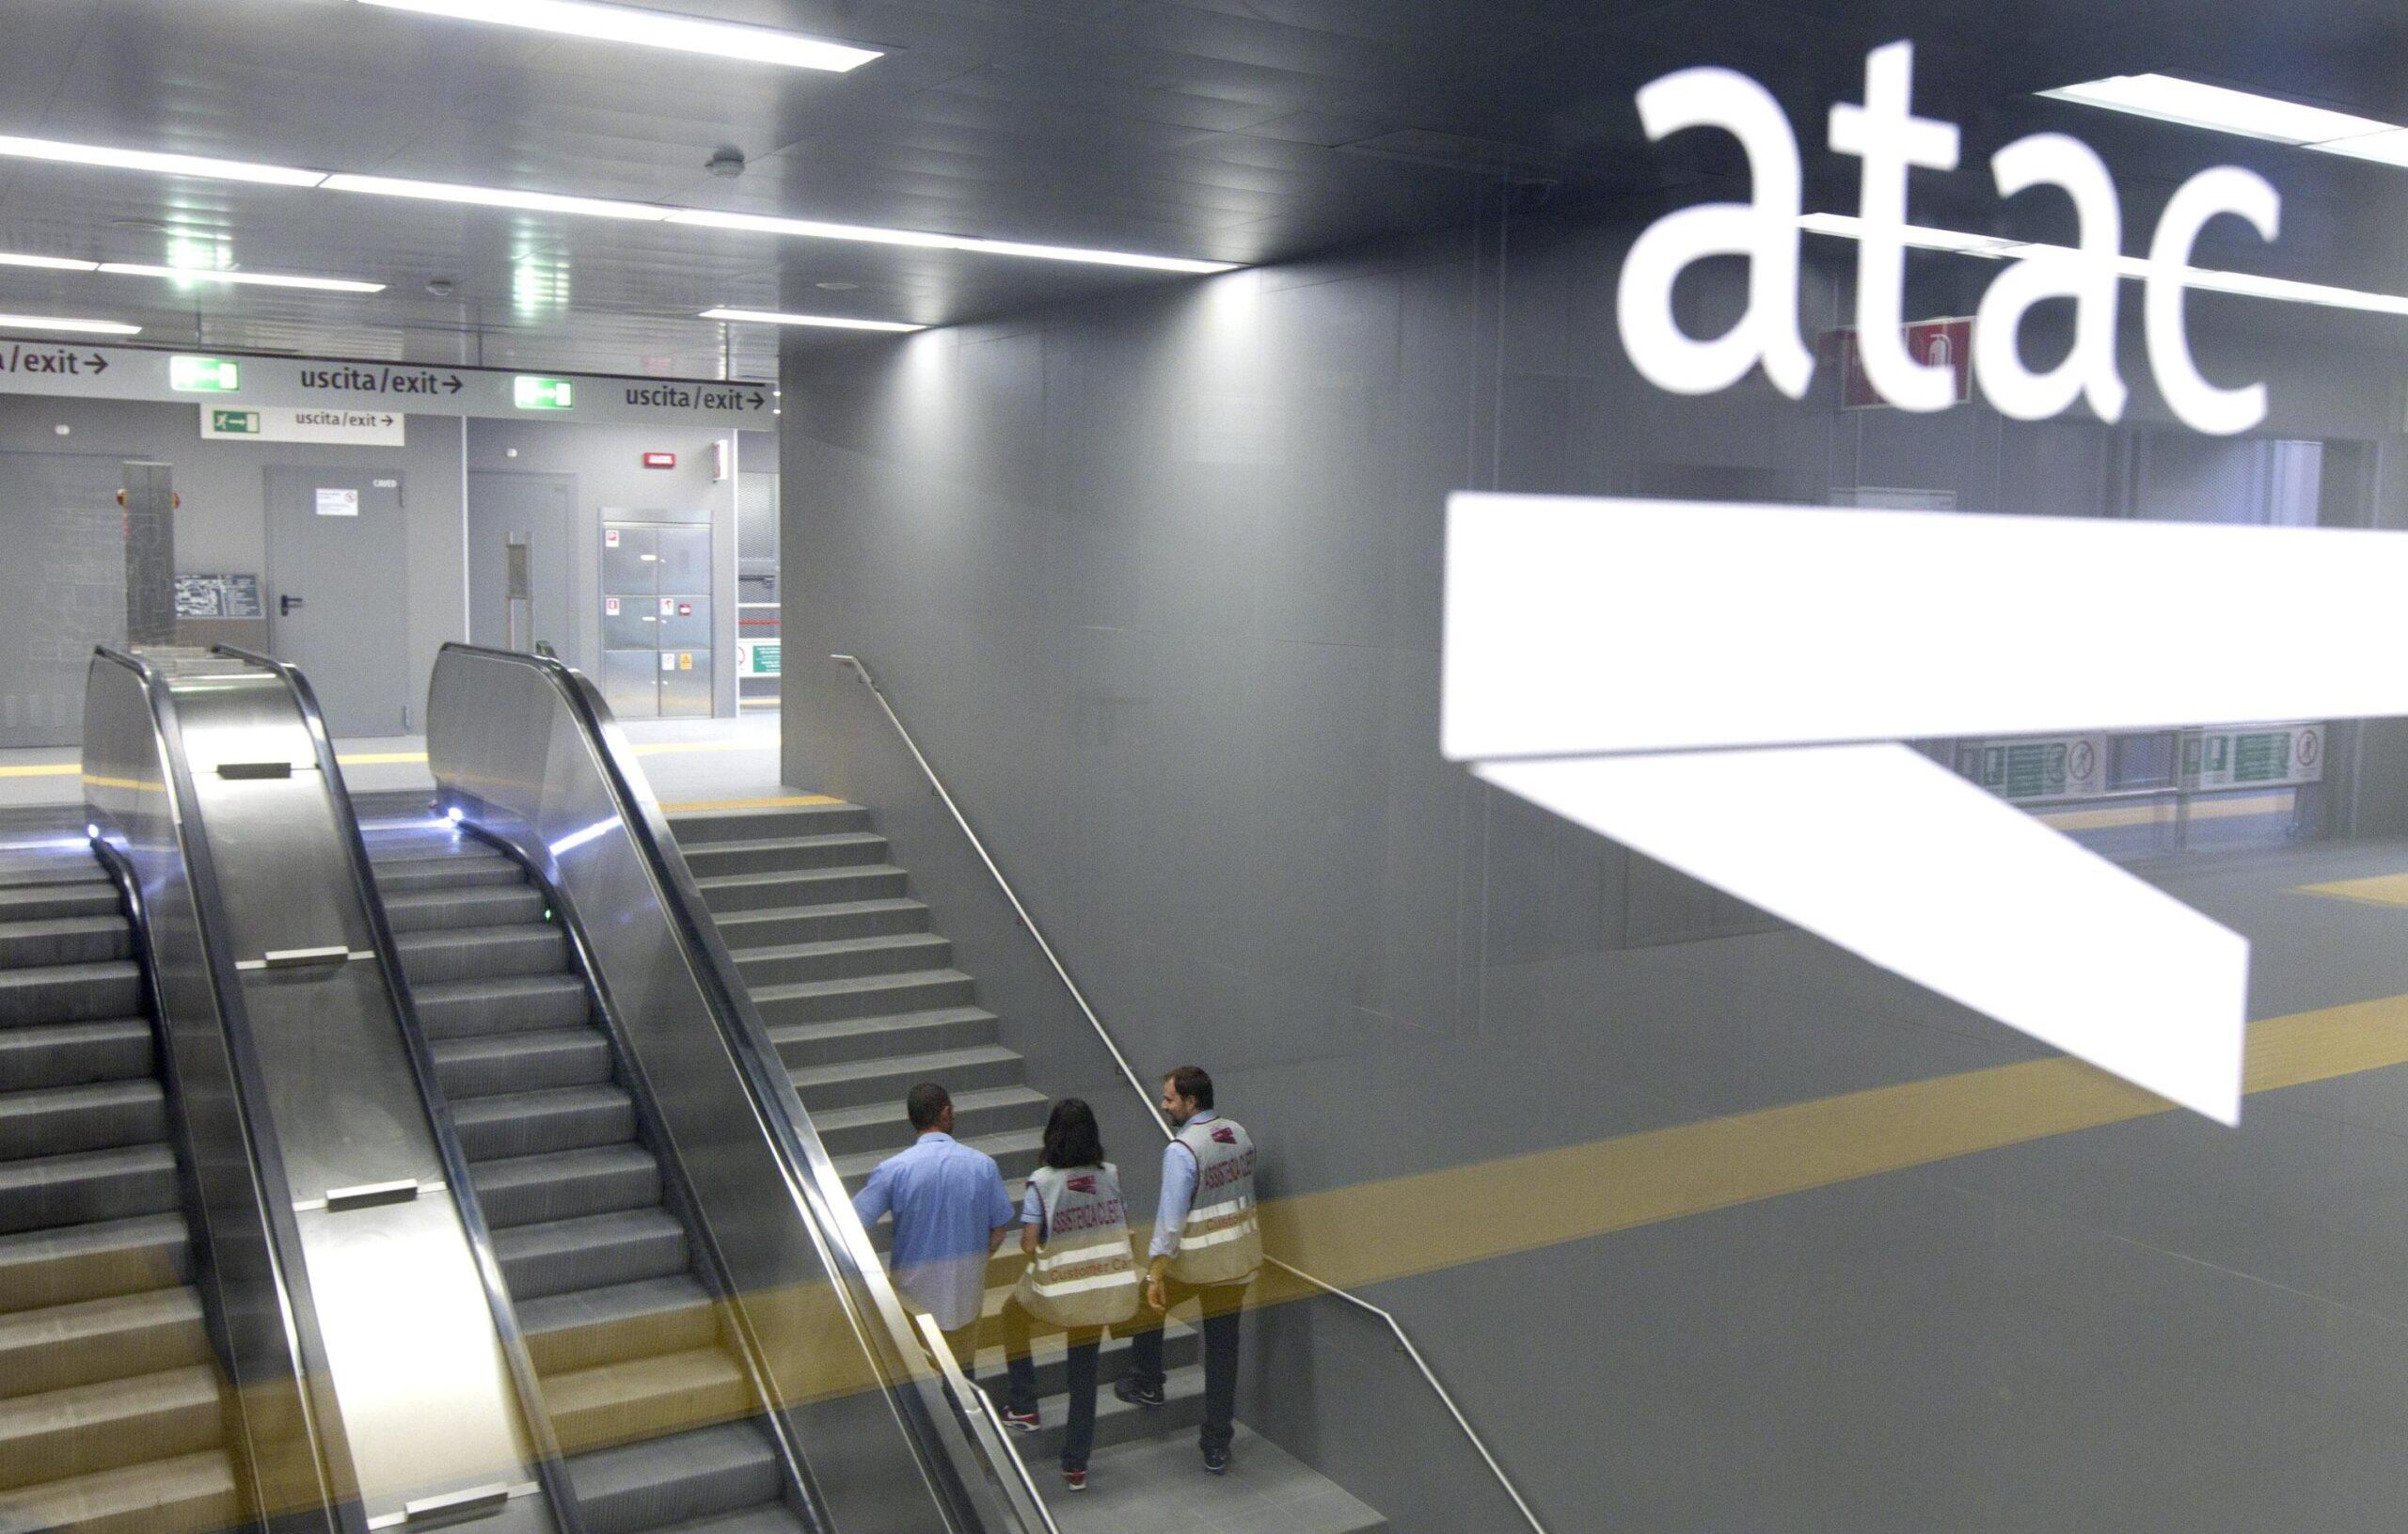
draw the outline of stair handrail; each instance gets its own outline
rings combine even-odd
[[[850,668],[872,695],[931,787],[1027,932],[1166,1141],[1176,1137],[1158,1104],[1018,894],[864,662],[855,655],[831,654],[832,662]],[[1547,1534],[1546,1528],[1392,1311],[1266,1253],[1263,1261],[1308,1287],[1371,1315],[1386,1324],[1398,1346],[1424,1380],[1534,1534]]]

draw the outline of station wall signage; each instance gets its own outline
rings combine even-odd
[[[204,402],[198,407],[201,435],[206,439],[266,442],[295,442],[399,447],[405,445],[406,418],[402,412],[334,408],[303,408],[270,406],[241,408]]]
[[[503,419],[538,419],[683,426],[773,428],[774,407],[770,385],[583,374],[539,377],[495,370],[262,356],[199,356],[150,348],[0,340],[0,393],[127,400],[188,401],[200,394],[228,410],[391,416],[398,427],[405,411]],[[354,440],[350,438],[277,437],[261,434],[262,440]],[[204,415],[204,435],[246,435],[237,429],[211,433]]]

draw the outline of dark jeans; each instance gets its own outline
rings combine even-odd
[[[1104,1328],[1075,1327],[1067,1329],[1068,1414],[1061,1463],[1064,1471],[1085,1471],[1092,1447],[1096,1411],[1099,1351]],[[1029,1349],[1035,1318],[1022,1306],[1016,1294],[1006,1301],[1001,1313],[1008,1376],[1008,1406],[1014,1413],[1037,1411],[1036,1367]]]
[[[1189,1286],[1173,1277],[1165,1279],[1168,1303],[1175,1307],[1192,1298],[1199,1301],[1206,1382],[1204,1420],[1199,1432],[1199,1446],[1208,1452],[1227,1452],[1233,1438],[1242,1304],[1247,1285]],[[1131,1339],[1129,1376],[1141,1385],[1158,1388],[1164,1384],[1163,1316],[1141,1308]]]

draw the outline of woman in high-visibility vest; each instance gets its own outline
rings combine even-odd
[[[1095,1114],[1084,1100],[1072,1098],[1055,1103],[1044,1133],[1042,1163],[1030,1177],[1022,1210],[1022,1248],[1028,1264],[1001,1311],[1010,1387],[1006,1419],[1012,1427],[1034,1433],[1040,1426],[1031,1337],[1033,1321],[1067,1331],[1068,1421],[1061,1463],[1069,1489],[1085,1490],[1094,1427],[1099,1351],[1103,1329],[1132,1319],[1138,1305],[1139,1278],[1116,1166],[1106,1161]]]

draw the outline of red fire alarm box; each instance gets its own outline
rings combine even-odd
[[[676,455],[673,452],[646,452],[642,454],[642,467],[652,469],[673,469],[676,464]]]

